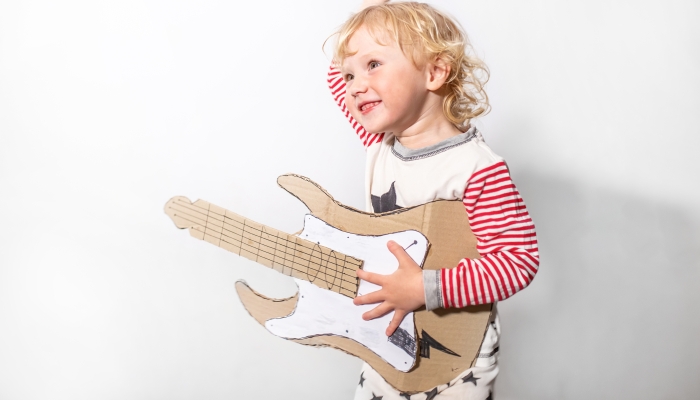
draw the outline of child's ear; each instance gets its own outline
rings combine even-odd
[[[433,61],[427,63],[426,67],[427,79],[427,89],[432,91],[436,91],[442,87],[448,78],[451,70],[451,66],[447,63],[438,55]]]

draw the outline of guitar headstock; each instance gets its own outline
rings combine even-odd
[[[198,200],[193,203],[187,198],[183,196],[177,196],[170,199],[166,204],[164,208],[165,212],[173,221],[178,229],[189,229],[191,235],[200,239],[204,237],[207,218],[207,211],[209,208],[209,203],[202,200]]]

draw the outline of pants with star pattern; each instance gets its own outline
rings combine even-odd
[[[373,369],[366,362],[361,370],[360,379],[355,394],[354,400],[484,400],[493,400],[493,389],[498,370],[497,363],[487,367],[474,367],[467,370],[448,383],[438,386],[427,392],[410,395],[399,392],[390,385]]]

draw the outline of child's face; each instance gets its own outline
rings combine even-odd
[[[346,57],[342,62],[341,71],[346,82],[347,95],[345,101],[351,114],[370,133],[391,132],[398,135],[411,126],[426,113],[428,91],[425,80],[429,78],[426,68],[418,69],[389,35],[381,41],[389,44],[382,46],[373,38],[365,27],[362,27],[353,34],[348,43],[349,52],[358,51],[354,55]]]

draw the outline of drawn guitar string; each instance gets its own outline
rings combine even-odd
[[[256,250],[256,257],[261,257],[260,251],[263,252],[262,258],[269,261],[276,262],[276,258],[275,250],[279,250],[279,245],[282,244],[284,257],[283,261],[292,261],[292,263],[300,264],[296,259],[296,254],[300,253],[310,258],[301,260],[307,262],[307,268],[315,272],[313,276],[309,275],[307,271],[300,270],[281,263],[282,268],[288,267],[302,273],[306,273],[310,278],[318,278],[318,273],[321,272],[320,268],[328,267],[331,257],[337,262],[337,256],[336,252],[332,251],[328,259],[324,260],[318,257],[314,257],[315,253],[320,250],[320,246],[314,243],[314,248],[309,248],[303,244],[299,244],[297,240],[293,241],[294,245],[294,249],[288,245],[291,241],[279,236],[279,232],[276,232],[275,236],[265,231],[265,227],[261,230],[246,224],[246,219],[242,218],[242,222],[237,221],[229,217],[198,206],[185,203],[179,205],[188,210],[207,216],[206,224],[204,233],[215,238],[218,234],[218,240],[238,247],[239,251],[248,244],[243,242],[243,238],[250,239],[254,239],[258,247],[252,249]],[[179,217],[187,220],[192,223],[202,225],[200,221],[194,221],[183,217],[184,214],[192,218],[198,219],[202,218],[179,210],[181,213]],[[222,218],[217,221],[223,222],[224,226],[213,225],[207,218],[213,214]],[[273,252],[260,248],[262,240],[267,240],[275,243],[276,248],[262,244],[262,246],[270,248]],[[343,275],[355,279],[354,273],[350,274],[344,272],[349,268],[345,268],[341,271],[341,280]],[[335,268],[333,277],[335,282],[322,281],[334,287],[338,272]],[[274,241],[270,239],[265,239],[262,234],[266,234],[270,237],[274,237]],[[291,255],[294,259],[290,260],[285,259],[287,255]],[[204,212],[193,209],[192,206],[202,210],[206,210],[206,215]],[[233,223],[241,224],[242,228],[235,227]],[[235,228],[239,232],[235,232],[225,227]],[[345,282],[350,283],[356,283],[355,281],[346,279]],[[237,237],[227,235],[222,231],[226,231]],[[298,248],[311,250],[310,254]],[[319,267],[319,269],[310,268],[311,264]],[[211,227],[223,228],[221,232]],[[311,260],[314,258],[318,258],[321,263]],[[333,266],[338,267],[338,263],[334,263]],[[284,242],[279,243],[280,238]],[[291,254],[288,250],[292,250]],[[265,257],[272,256],[272,258]]]
[[[192,229],[218,241],[218,246],[240,255],[245,251],[256,257],[254,261],[264,260],[270,262],[268,266],[286,275],[294,276],[294,272],[305,275],[309,281],[321,287],[352,298],[356,296],[358,281],[355,271],[363,266],[361,261],[322,246],[282,232],[284,236],[280,236],[281,231],[268,232],[264,225],[257,224],[231,212],[220,213],[210,209],[210,204],[206,208],[178,199],[170,207],[176,216],[192,224]],[[236,218],[229,216],[224,213],[230,213]],[[259,229],[254,225],[260,225]]]
[[[204,233],[212,237],[217,237],[212,232],[218,234],[219,246],[222,247],[221,241],[234,246],[238,247],[238,254],[247,247],[251,247],[255,252],[257,262],[261,258],[273,263],[272,268],[279,264],[282,268],[280,272],[290,276],[293,273],[284,271],[284,267],[288,267],[294,271],[307,275],[309,281],[313,283],[320,281],[326,284],[327,289],[343,294],[335,287],[339,278],[346,283],[356,285],[356,278],[354,274],[349,274],[345,271],[349,269],[345,266],[341,272],[337,270],[338,265],[337,252],[331,251],[327,259],[323,259],[323,253],[318,245],[314,245],[314,248],[310,248],[293,240],[294,248],[287,245],[291,240],[279,237],[279,232],[274,236],[263,229],[257,229],[246,224],[244,219],[240,229],[241,234],[228,229],[222,229],[222,233],[212,229],[210,223],[205,229]],[[284,256],[283,262],[292,262],[292,266],[278,263],[277,254],[281,243]],[[263,243],[262,246],[271,248],[272,252],[260,248],[263,239],[275,244],[275,248],[268,246]],[[180,211],[179,217],[193,223],[198,224],[200,222],[183,217],[183,214],[193,218],[197,217]],[[254,248],[248,244],[243,242],[243,238],[247,239],[254,239],[258,247]],[[332,282],[319,277],[319,273],[324,273],[321,269],[325,269],[325,275],[332,277]],[[308,256],[308,258],[301,258],[302,263],[297,260],[297,254]],[[332,269],[333,273],[332,275],[328,273],[328,268],[331,263],[334,268]],[[294,268],[293,264],[304,266],[305,270]],[[226,235],[223,231],[227,231],[239,237]],[[311,250],[310,254],[298,248]],[[316,252],[321,252],[321,257],[315,256]],[[286,258],[289,255],[293,256],[291,261]],[[224,216],[224,218],[237,222],[228,217]],[[262,236],[265,234],[269,235],[267,239]],[[355,278],[354,282],[346,277]],[[311,265],[319,267],[319,269],[312,268]],[[320,263],[312,259],[320,259]],[[275,241],[268,238],[273,236]],[[309,271],[313,271],[313,275],[309,274]],[[198,211],[188,208],[189,210],[197,212]],[[224,222],[224,224],[232,225],[233,224]],[[254,236],[252,238],[246,232]],[[225,237],[232,241],[225,240]],[[224,215],[217,214],[219,217]],[[356,268],[351,270],[353,273]],[[278,242],[281,239],[283,243]],[[337,277],[339,272],[341,276]],[[302,262],[306,262],[305,266]],[[260,254],[261,250],[263,254]],[[266,257],[271,256],[272,258]]]
[[[381,317],[373,326],[371,321],[361,321],[362,310],[351,302],[357,290],[364,291],[366,282],[354,278],[357,269],[380,273],[391,273],[394,259],[386,251],[386,242],[392,238],[409,252],[414,260],[430,270],[438,269],[447,259],[478,258],[477,242],[471,230],[461,229],[453,234],[447,234],[440,225],[442,221],[462,227],[469,226],[462,202],[441,200],[406,209],[378,214],[360,212],[336,201],[322,188],[309,179],[295,175],[283,175],[278,180],[280,186],[301,201],[311,212],[304,217],[304,229],[297,236],[279,232],[203,200],[192,201],[182,196],[173,197],[165,205],[166,213],[179,229],[187,229],[190,235],[295,278],[299,290],[296,296],[285,299],[268,298],[256,292],[243,282],[236,283],[236,289],[246,310],[272,334],[304,345],[333,347],[366,360],[391,386],[404,393],[424,395],[425,391],[454,378],[456,372],[470,368],[475,360],[492,312],[492,305],[474,306],[469,309],[445,310],[439,314],[419,309],[404,321],[414,344],[407,353],[403,336],[397,345],[383,336],[389,316]],[[429,340],[430,358],[421,357],[417,350],[426,338],[414,333],[440,331],[447,324],[457,332],[473,332],[456,339],[447,334],[437,334],[435,346]]]

